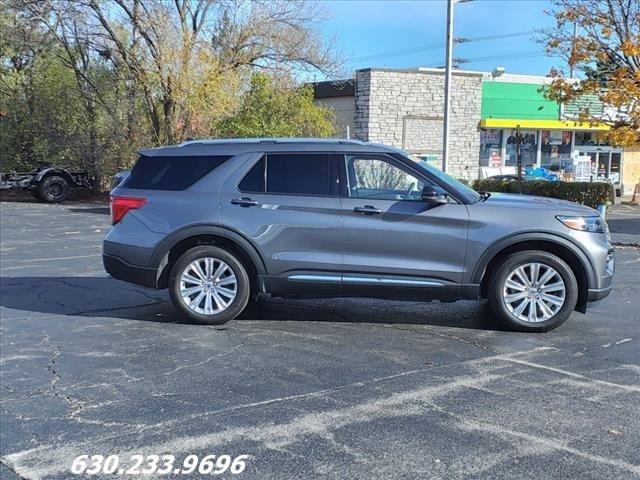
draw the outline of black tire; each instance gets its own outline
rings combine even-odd
[[[45,176],[38,189],[39,198],[48,203],[60,203],[65,201],[68,197],[70,189],[68,181],[63,177],[55,175]]]
[[[562,259],[555,255],[544,251],[520,251],[509,255],[493,273],[489,281],[487,294],[490,307],[493,312],[504,325],[514,330],[524,332],[544,332],[556,328],[565,322],[575,308],[578,298],[578,285],[574,274],[570,267]],[[547,320],[533,323],[519,319],[510,312],[503,297],[503,290],[508,277],[517,267],[531,263],[539,263],[554,269],[563,280],[565,288],[565,297],[564,304]]]
[[[249,277],[243,264],[230,252],[221,248],[212,245],[194,247],[183,254],[172,267],[169,276],[169,294],[174,307],[181,313],[197,322],[216,325],[223,324],[237,317],[245,308],[249,300],[251,290]],[[216,314],[204,314],[193,311],[186,305],[180,292],[181,282],[181,277],[185,269],[193,262],[198,259],[203,259],[208,257],[223,261],[232,271],[236,278],[236,295],[226,309]]]

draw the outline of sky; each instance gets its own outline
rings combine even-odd
[[[329,17],[323,24],[323,30],[326,36],[333,39],[345,62],[345,74],[350,77],[356,69],[372,67],[404,68],[444,66],[446,31],[446,2],[442,0],[321,0],[322,4]],[[544,47],[533,40],[533,30],[551,27],[554,20],[543,12],[551,8],[550,0],[473,0],[456,4],[454,18],[454,37],[478,40],[455,45],[454,58],[471,59],[469,63],[461,64],[460,69],[490,71],[501,65],[510,73],[546,75],[553,66],[563,66],[560,59],[546,57]],[[490,39],[480,38],[513,34],[519,35]],[[401,52],[413,49],[410,53]]]

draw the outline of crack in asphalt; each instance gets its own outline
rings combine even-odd
[[[170,371],[163,373],[166,375],[171,375],[181,370],[185,369],[192,368],[204,365],[212,361],[213,359],[221,357],[226,356],[233,353],[240,348],[246,344],[244,342],[233,347],[228,351],[216,354],[211,356],[203,361],[190,364],[181,365]]]
[[[1,458],[0,459],[0,464],[4,466],[6,468],[19,479],[22,480],[31,480],[31,479],[20,474],[9,464],[6,462]]]
[[[483,350],[497,354],[501,353],[485,345],[451,334],[434,332],[426,327],[419,328],[415,328],[403,327],[396,324],[390,324],[391,328],[404,331],[421,334],[453,340],[477,347]]]
[[[99,293],[96,289],[82,285],[78,285],[70,282],[61,278],[54,279],[54,281],[61,283],[70,287],[75,288],[81,289],[89,291],[93,293]]]
[[[74,398],[60,390],[57,385],[61,380],[61,376],[58,371],[56,365],[56,360],[60,357],[62,350],[60,346],[56,346],[45,368],[54,376],[50,383],[49,389],[53,395],[55,397],[63,399],[67,404],[69,412],[68,418],[74,420],[79,420],[79,414],[85,407],[86,403]],[[47,347],[49,347],[49,336],[46,334],[41,343]]]

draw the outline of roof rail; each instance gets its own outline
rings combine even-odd
[[[263,144],[296,143],[335,143],[347,145],[361,145],[366,143],[359,140],[350,139],[328,138],[228,138],[224,139],[210,139],[190,140],[180,143],[178,146],[196,145],[240,143],[246,144],[257,143]]]

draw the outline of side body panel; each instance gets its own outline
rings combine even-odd
[[[405,281],[407,286],[413,284],[418,288],[422,284],[425,296],[438,296],[441,286],[460,285],[464,275],[468,214],[465,205],[455,203],[434,206],[423,202],[342,198],[344,232],[343,265],[343,282],[346,288],[352,278],[361,278],[363,273],[382,279],[382,287],[388,287],[392,284],[384,279]],[[381,214],[374,215],[359,213],[353,210],[366,205],[381,210]]]
[[[342,229],[339,197],[259,193],[242,193],[237,186],[244,176],[259,159],[261,155],[255,155],[243,163],[224,183],[221,189],[219,201],[223,225],[248,239],[262,255],[267,273],[267,288],[274,294],[303,294],[313,290],[320,295],[336,295],[340,293],[340,276],[342,264]],[[258,204],[247,206],[235,204],[237,199],[247,199]],[[322,276],[318,282],[310,280]]]
[[[420,193],[412,193],[417,189],[421,191],[421,185],[431,185],[432,181],[417,170],[410,161],[387,156],[361,154],[340,156],[343,227],[343,291],[347,294],[369,292],[377,296],[426,299],[430,298],[457,299],[461,282],[464,275],[468,218],[467,206],[450,198],[450,203],[440,204],[430,203],[420,199]]]

